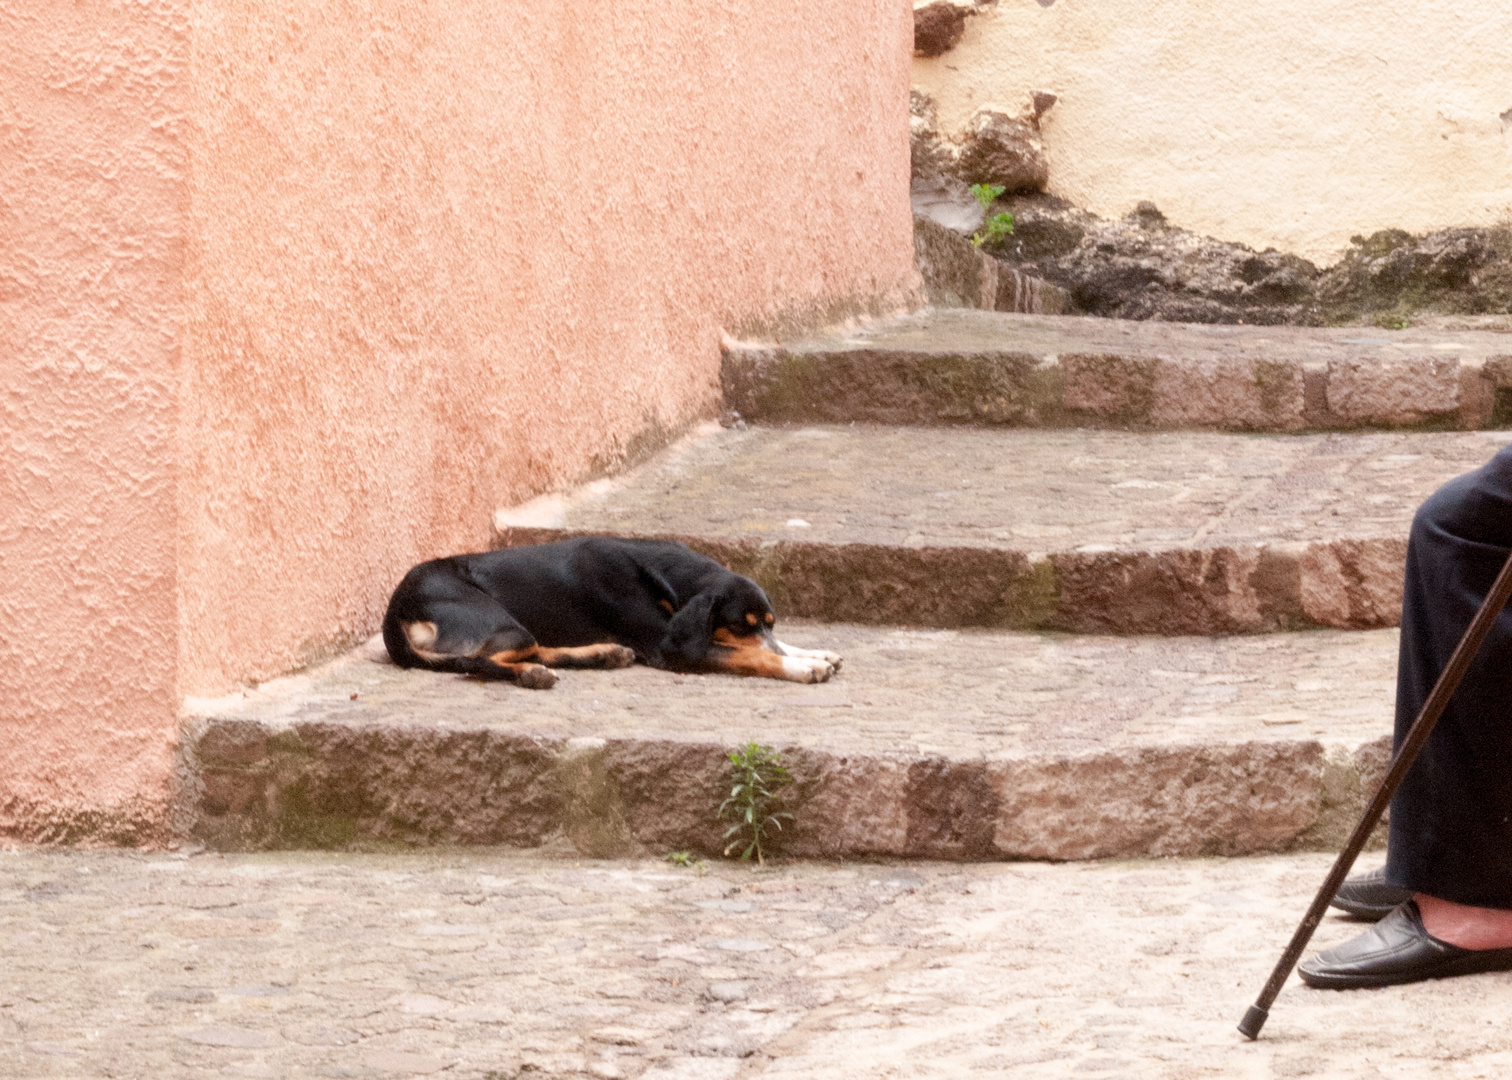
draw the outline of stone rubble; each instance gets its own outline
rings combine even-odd
[[[964,34],[966,11],[950,0],[934,0],[934,2],[915,7],[913,12],[914,26],[914,50],[917,55],[925,57],[935,57],[943,54],[955,46]]]

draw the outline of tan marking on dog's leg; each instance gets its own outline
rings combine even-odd
[[[497,666],[514,672],[514,681],[518,686],[531,689],[550,689],[558,680],[558,676],[548,668],[538,663],[523,662],[525,663],[501,663]]]
[[[539,662],[550,667],[603,668],[609,669],[627,667],[634,663],[635,655],[633,650],[625,646],[613,643],[602,643],[585,646],[553,648],[537,647],[537,657]]]
[[[491,654],[484,659],[499,667],[513,672],[515,683],[521,687],[533,689],[549,689],[558,681],[558,677],[537,660],[538,646],[533,645],[524,648],[504,650]]]
[[[835,669],[825,660],[782,656],[759,647],[732,648],[714,661],[720,670],[742,675],[762,677],[805,683],[828,681]]]
[[[533,645],[528,647],[501,651],[491,654],[485,658],[490,662],[500,666],[512,666],[524,661],[536,659],[538,647]]]

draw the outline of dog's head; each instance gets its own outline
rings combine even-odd
[[[710,636],[712,643],[736,648],[767,647],[775,651],[772,634],[775,616],[771,603],[762,589],[747,578],[737,576],[718,592],[711,611]]]
[[[762,648],[778,652],[772,633],[775,617],[770,601],[762,589],[749,579],[732,574],[716,585],[698,594],[677,610],[669,624],[667,642],[672,651],[691,660],[703,659],[711,647],[718,646],[741,649]]]

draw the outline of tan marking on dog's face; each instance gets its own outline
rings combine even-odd
[[[772,627],[774,625],[775,619],[774,613],[768,612],[765,616],[765,622],[768,627]]]
[[[747,612],[744,617],[747,624],[754,628],[758,625],[758,617],[753,613]]]

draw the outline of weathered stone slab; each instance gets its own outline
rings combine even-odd
[[[728,748],[752,739],[780,748],[794,779],[784,806],[795,816],[775,843],[790,854],[830,858],[875,856],[977,859],[1240,853],[1335,844],[1381,770],[1390,723],[1395,634],[1389,632],[1222,639],[1167,639],[906,631],[784,622],[780,631],[798,644],[831,646],[847,656],[841,675],[822,687],[652,671],[570,672],[549,692],[393,667],[377,641],[309,675],[286,679],[229,701],[194,703],[184,742],[195,839],[223,849],[565,843],[590,857],[723,849],[717,806],[728,792]]]
[[[1283,848],[1308,831],[1323,812],[1324,747],[1315,741],[1298,743],[1136,748],[1037,763],[1005,762],[993,768],[993,784],[998,800],[993,845],[995,852],[1008,857],[1075,859],[1100,858],[1135,849],[1154,855],[1221,855]]]
[[[1418,427],[1471,430],[1507,422],[1495,409],[1496,391],[1504,382],[1505,335],[1484,331],[1418,329],[1367,333],[1357,328],[1211,326],[1010,313],[1032,309],[1033,298],[1005,265],[987,270],[965,255],[960,269],[946,274],[941,255],[920,255],[964,299],[948,301],[996,311],[938,309],[802,341],[734,346],[726,350],[722,372],[726,403],[748,420],[774,422],[863,422],[1032,426],[1113,426],[1251,431],[1344,430],[1365,427]]]
[[[775,348],[746,350],[746,362],[725,372],[726,399],[738,412],[770,422],[849,421],[890,424],[926,422],[1040,426],[1048,421],[1047,411],[1061,411],[1060,370],[1039,368],[1036,358],[1028,354],[966,354],[908,357],[893,353],[858,351],[822,358]]]
[[[1395,625],[1398,620],[1406,538],[1415,508],[1444,481],[1483,464],[1509,437],[1500,433],[1384,432],[1290,436],[836,426],[718,432],[609,489],[575,502],[529,529],[498,522],[500,546],[537,543],[585,532],[678,538],[763,584],[782,613],[832,621],[953,627],[1047,628],[1102,633],[1228,634],[1322,627],[1357,629]]]
[[[1428,356],[1379,360],[1355,358],[1329,360],[1326,395],[1329,410],[1343,421],[1380,426],[1404,426],[1442,418],[1451,424],[1460,407],[1461,364],[1457,358]]]

